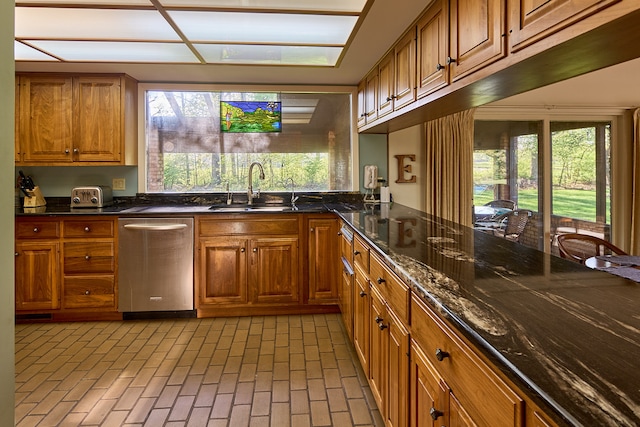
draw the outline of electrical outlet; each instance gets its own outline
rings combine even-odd
[[[112,189],[115,190],[121,190],[121,191],[126,189],[125,180],[125,178],[113,178],[112,183]]]

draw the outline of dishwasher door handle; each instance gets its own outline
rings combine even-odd
[[[169,223],[163,224],[160,223],[156,224],[125,224],[124,228],[132,230],[157,231],[162,231],[183,229],[188,227],[188,224],[178,223]]]

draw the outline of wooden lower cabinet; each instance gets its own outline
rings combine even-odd
[[[332,215],[312,216],[307,219],[308,241],[308,265],[309,291],[308,300],[310,304],[338,304],[338,292],[340,276],[339,264],[340,242],[337,238],[339,231],[339,223],[337,218]]]
[[[411,292],[406,284],[384,261],[384,256],[374,251],[360,236],[353,234],[354,265],[352,278],[345,269],[342,281],[353,283],[352,312],[342,314],[346,324],[351,320],[353,327],[352,341],[375,401],[387,427],[469,427],[473,426],[520,427],[526,426],[541,427],[556,426],[534,402],[522,392],[451,326],[416,293]],[[341,254],[349,253],[351,245],[345,244]]]
[[[255,309],[273,309],[273,315],[282,307],[296,307],[302,304],[301,280],[300,231],[300,218],[296,215],[268,215],[256,215],[249,218],[234,216],[205,216],[198,219],[198,253],[196,261],[196,307],[200,316],[256,314]],[[272,313],[267,310],[264,314]]]
[[[60,308],[60,279],[59,275],[60,263],[60,246],[58,241],[36,241],[16,241],[15,259],[15,297],[16,311],[52,310]]]
[[[369,376],[369,344],[370,322],[369,318],[370,308],[369,282],[367,277],[362,272],[356,263],[355,269],[354,282],[353,311],[353,343],[365,375]]]
[[[15,279],[16,299],[16,313],[28,319],[30,315],[42,316],[47,315],[53,319],[76,318],[102,318],[116,319],[122,317],[117,312],[116,220],[112,218],[90,216],[65,219],[16,217],[16,275]]]

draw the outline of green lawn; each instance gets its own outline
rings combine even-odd
[[[582,190],[560,189],[553,189],[553,214],[556,215],[592,221],[596,221],[596,192],[593,190]],[[534,211],[538,211],[538,191],[534,189],[529,190],[520,190],[518,196],[518,207],[524,209],[529,209]],[[474,201],[475,205],[482,205],[493,200],[493,192],[489,190],[474,194]]]

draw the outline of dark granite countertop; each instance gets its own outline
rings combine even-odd
[[[637,366],[640,353],[640,284],[603,272],[592,270],[578,264],[478,231],[432,217],[422,212],[396,204],[375,206],[359,211],[335,209],[337,213],[382,253],[390,267],[439,312],[450,321],[526,393],[561,424],[592,426],[640,426],[640,373]]]

